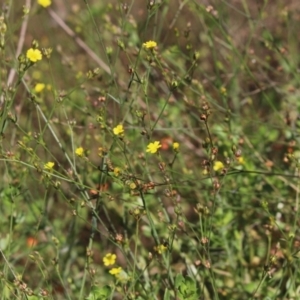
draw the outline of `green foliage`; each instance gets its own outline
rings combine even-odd
[[[299,98],[300,92],[299,61],[299,17],[296,0],[256,1],[222,1],[213,6],[196,1],[150,1],[134,0],[127,4],[120,1],[27,1],[5,1],[0,10],[0,198],[0,283],[1,299],[146,299],[297,299],[300,283],[298,254],[300,247],[299,222]]]
[[[196,283],[194,279],[188,276],[184,277],[180,274],[178,274],[175,279],[175,286],[178,291],[178,298],[182,300],[184,299],[193,300],[199,299],[199,293],[197,293],[197,287]]]
[[[101,288],[93,286],[89,295],[86,299],[87,300],[102,300],[109,299],[111,297],[112,291],[110,287],[108,286],[101,287]]]

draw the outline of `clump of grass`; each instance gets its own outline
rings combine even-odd
[[[7,2],[2,8],[0,21],[1,103],[0,117],[1,155],[1,233],[0,238],[2,299],[263,299],[296,299],[298,294],[299,209],[298,96],[299,91],[297,21],[296,1],[259,4],[245,1],[235,5],[225,1],[216,6],[200,4],[195,1],[182,1],[178,7],[167,1],[134,1],[130,4],[114,2],[108,4],[97,1],[74,1],[70,4],[41,0],[34,2],[27,0],[24,7],[17,3]]]

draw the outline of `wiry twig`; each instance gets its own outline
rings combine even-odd
[[[28,14],[25,14],[23,18],[23,21],[21,26],[20,35],[18,41],[18,43],[16,53],[16,59],[21,54],[23,47],[28,24],[28,20],[29,18]],[[12,84],[14,80],[16,73],[16,69],[13,67],[12,67],[9,72],[8,78],[7,81],[7,87],[10,87]],[[30,10],[31,4],[31,0],[26,0],[26,1],[25,5],[26,9]],[[0,105],[2,105],[4,101],[4,94],[2,94],[0,98]]]
[[[16,53],[16,59],[21,54],[25,39],[26,32],[27,30],[29,16],[26,13],[23,18],[23,21],[21,26],[20,35],[18,41],[18,43]],[[8,78],[7,82],[7,86],[10,86],[12,83],[16,74],[16,72],[15,68],[11,68]],[[25,5],[26,9],[30,10],[31,4],[31,0],[26,0],[26,1]]]
[[[7,265],[14,277],[14,278],[18,278],[17,277],[11,265],[4,254],[2,250],[0,248],[0,252],[3,258]]]
[[[111,75],[111,71],[108,65],[100,59],[96,53],[80,38],[76,35],[74,31],[62,20],[56,12],[51,9],[47,9],[50,15],[54,20],[68,35],[74,39],[74,40],[78,45],[80,47],[108,74]]]

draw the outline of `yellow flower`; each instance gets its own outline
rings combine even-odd
[[[51,5],[51,0],[38,0],[38,4],[45,8]]]
[[[42,59],[42,54],[40,50],[39,49],[35,49],[31,48],[27,50],[26,57],[32,62],[37,62],[37,61]]]
[[[238,163],[240,164],[244,164],[244,162],[245,162],[243,157],[241,156],[237,158]]]
[[[119,175],[121,171],[122,170],[118,167],[115,167],[113,171],[115,176],[119,176]]]
[[[144,43],[143,42],[143,47],[147,49],[152,49],[156,47],[157,45],[158,44],[154,41],[150,40],[151,41],[148,41]]]
[[[149,152],[153,154],[157,152],[160,147],[161,149],[161,145],[159,141],[154,141],[156,142],[150,143],[148,144],[146,152]]]
[[[156,252],[157,251],[160,255],[161,254],[167,250],[167,247],[165,245],[161,244],[159,245],[154,248]]]
[[[119,275],[122,270],[122,268],[120,267],[116,268],[112,268],[109,272],[111,275],[115,275],[115,276]]]
[[[174,150],[178,150],[179,146],[179,143],[178,142],[174,142],[173,144],[173,148]]]
[[[37,83],[34,88],[34,91],[37,93],[39,93],[43,91],[45,87],[45,84],[43,83]]]
[[[129,188],[132,190],[136,189],[137,186],[136,185],[134,182],[132,182],[129,184]]]
[[[214,165],[213,167],[214,171],[218,171],[224,169],[224,164],[220,161],[216,161],[215,160]]]
[[[75,154],[80,157],[83,157],[84,155],[84,149],[82,147],[78,147],[75,151]]]
[[[225,96],[227,95],[227,90],[223,85],[220,89],[221,94]]]
[[[48,162],[44,165],[44,169],[49,170],[47,171],[52,171],[53,168],[55,164],[53,163],[55,162]]]
[[[116,259],[116,255],[111,253],[106,254],[103,258],[103,262],[105,266],[107,266],[115,264]]]
[[[124,129],[122,124],[120,124],[114,128],[113,129],[114,134],[116,135],[120,135],[124,133]]]

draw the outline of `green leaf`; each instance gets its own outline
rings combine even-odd
[[[163,300],[170,300],[170,292],[167,288],[165,291]]]
[[[32,296],[27,296],[27,299],[30,300],[39,300],[40,298],[39,297],[35,295],[30,295]]]
[[[178,296],[180,300],[197,300],[198,298],[197,291],[197,287],[196,283],[193,278],[189,277],[190,276],[184,277],[180,274],[178,274],[175,279],[175,286],[178,292]]]
[[[197,290],[196,281],[195,283],[194,279],[188,276],[185,279],[185,283],[187,287],[187,288],[191,293],[191,291],[196,292]]]
[[[182,283],[183,281],[184,283],[184,277],[180,274],[178,274],[175,279],[175,287],[178,288]]]
[[[110,296],[112,291],[110,286],[106,285],[106,286],[100,288],[100,287],[93,286],[89,295],[86,299],[87,300],[105,300]]]

